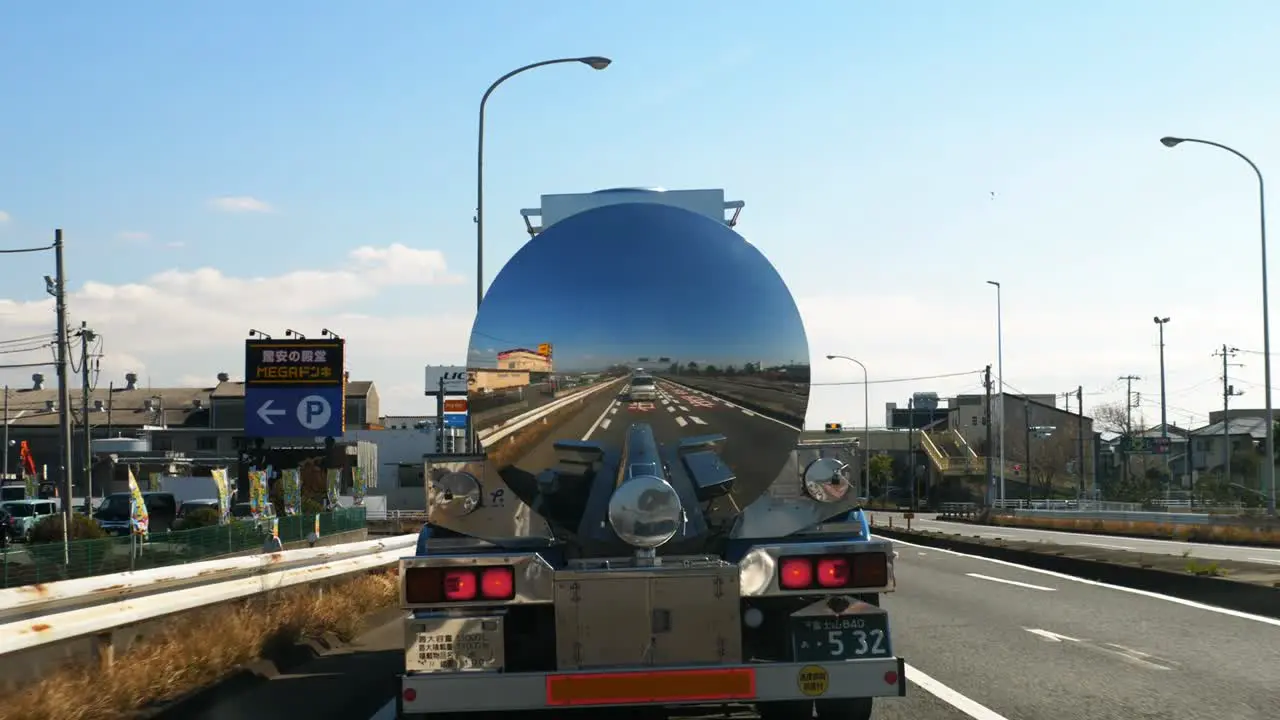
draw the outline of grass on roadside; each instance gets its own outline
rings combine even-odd
[[[326,587],[322,594],[307,586],[286,589],[263,597],[181,614],[167,621],[161,628],[116,657],[112,668],[100,669],[96,662],[85,661],[62,667],[39,680],[0,697],[0,720],[116,720],[130,717],[141,708],[174,699],[217,681],[238,667],[263,655],[264,651],[331,632],[346,642],[358,634],[367,615],[398,603],[398,578],[394,570],[363,575]]]

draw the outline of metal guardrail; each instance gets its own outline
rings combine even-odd
[[[395,537],[336,546],[288,551],[245,557],[216,560],[164,568],[0,590],[0,655],[81,637],[110,633],[115,629],[163,618],[177,613],[299,585],[391,565],[418,542],[416,533]]]
[[[615,385],[626,378],[621,378],[598,384],[554,401],[523,415],[512,418],[498,425],[477,432],[477,437],[486,444],[491,443],[509,436],[513,433],[555,412],[571,403],[579,401],[601,390]]]

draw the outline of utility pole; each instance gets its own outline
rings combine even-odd
[[[1032,501],[1032,402],[1027,396],[1023,396],[1023,424],[1027,431],[1027,502]]]
[[[63,231],[56,228],[54,241],[55,261],[55,275],[53,279],[46,278],[47,288],[54,295],[56,311],[58,402],[60,449],[60,463],[63,469],[61,506],[63,517],[64,538],[68,536],[72,515],[73,484],[72,480],[73,462],[73,447],[71,435],[70,397],[68,376],[69,356],[69,334],[67,313]],[[64,563],[69,561],[69,545],[64,539]]]
[[[1242,395],[1243,391],[1236,391],[1229,381],[1229,367],[1234,365],[1240,368],[1240,364],[1228,362],[1230,358],[1235,357],[1240,349],[1224,344],[1220,350],[1215,352],[1214,356],[1221,356],[1223,365],[1223,443],[1222,458],[1224,478],[1228,484],[1231,479],[1230,470],[1231,442],[1230,438],[1229,401],[1231,397]]]
[[[6,475],[9,471],[9,385],[3,387],[4,398],[3,396],[3,465],[0,469],[0,475]]]
[[[994,445],[991,406],[993,385],[991,372],[993,367],[989,363],[984,369],[985,411],[984,421],[986,437],[986,450],[984,454],[986,461],[986,480],[988,491],[989,505],[995,505],[991,501],[997,498],[997,489],[995,485],[995,478],[994,469],[991,463],[992,452]]]
[[[1124,475],[1126,479],[1132,479],[1132,471],[1128,447],[1132,433],[1132,410],[1139,405],[1136,400],[1140,399],[1140,394],[1136,399],[1132,389],[1132,382],[1142,380],[1138,375],[1126,375],[1118,379],[1127,382],[1126,391],[1125,442],[1122,446],[1122,450],[1124,466]]]
[[[1131,411],[1137,404],[1132,389],[1132,382],[1141,380],[1140,376],[1132,375],[1122,376],[1118,380],[1126,381],[1127,385],[1126,394],[1126,417],[1125,432],[1126,436],[1132,433],[1132,422]]]
[[[1085,429],[1083,409],[1083,385],[1077,387],[1076,395],[1079,413],[1078,418],[1078,457],[1079,491],[1082,497],[1085,491],[1085,450],[1086,446],[1085,437]]]
[[[915,466],[916,454],[914,442],[914,423],[915,419],[914,410],[914,398],[910,398],[908,402],[909,417],[908,438],[908,451],[909,455],[908,470],[910,489],[910,506],[913,513],[916,508],[916,487]]]
[[[85,501],[85,508],[87,513],[92,511],[92,494],[93,490],[90,410],[91,396],[90,343],[97,338],[93,330],[87,328],[87,323],[82,321],[78,334],[81,346],[81,365],[82,387],[81,408],[83,439],[83,466],[86,492]]]

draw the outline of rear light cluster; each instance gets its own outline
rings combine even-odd
[[[888,585],[888,560],[886,554],[873,552],[842,555],[796,556],[782,558],[779,564],[779,587],[784,590],[831,589],[880,587]]]
[[[442,567],[410,568],[405,571],[403,580],[406,602],[413,604],[477,601],[506,601],[515,597],[514,570],[511,566],[488,566],[471,568]]]

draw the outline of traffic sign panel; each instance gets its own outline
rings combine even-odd
[[[444,427],[449,428],[465,428],[467,424],[467,414],[463,413],[448,413],[444,415]]]
[[[245,401],[245,434],[250,437],[335,437],[344,433],[343,390],[342,386],[314,387],[256,387],[246,386]]]
[[[246,340],[245,378],[247,386],[297,386],[301,385],[322,386],[341,386],[344,381],[344,340]]]
[[[443,413],[466,413],[468,409],[468,398],[445,398],[444,401]]]

